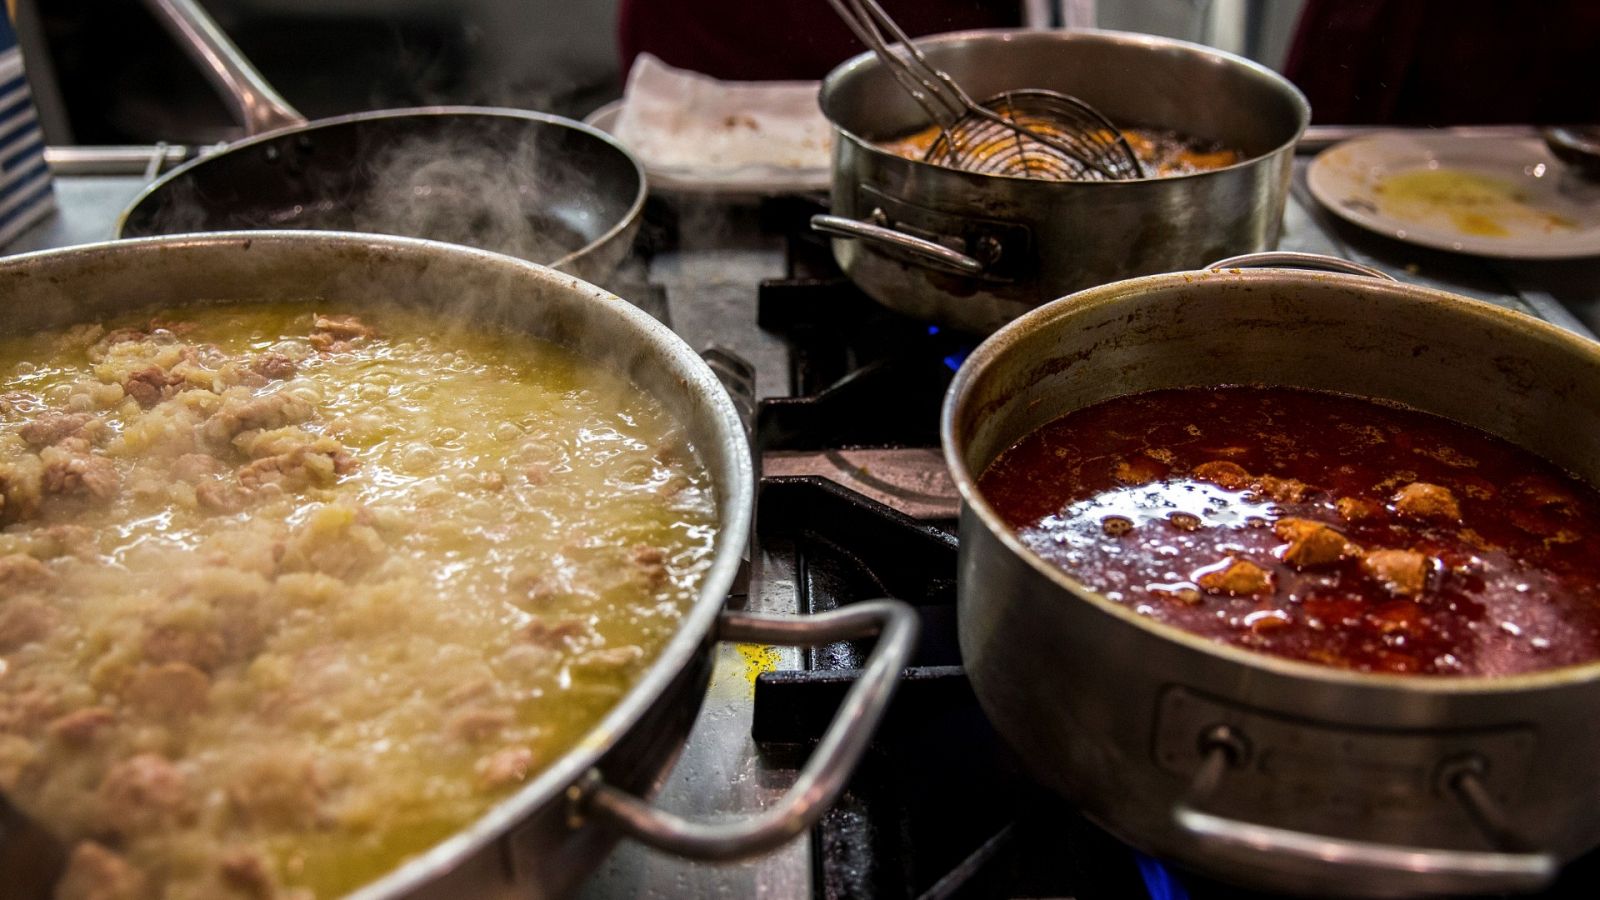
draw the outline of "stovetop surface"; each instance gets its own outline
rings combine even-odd
[[[1026,781],[982,718],[960,671],[954,636],[954,494],[937,448],[937,410],[946,382],[975,340],[910,321],[871,304],[838,275],[824,246],[802,224],[819,201],[802,198],[761,201],[654,197],[639,256],[608,286],[666,321],[697,350],[723,345],[754,365],[754,422],[764,469],[749,588],[729,604],[773,612],[804,612],[888,594],[914,603],[923,619],[923,640],[887,722],[840,802],[809,839],[747,863],[715,867],[670,858],[624,843],[589,882],[582,896],[851,897],[1242,897],[1243,893],[1156,867]],[[808,652],[747,653],[724,646],[694,732],[656,803],[699,819],[747,813],[781,794],[859,661],[859,648],[841,645]],[[1474,296],[1581,330],[1600,321],[1600,270],[1593,261],[1540,265],[1481,260],[1401,245],[1345,225],[1320,210],[1305,189],[1305,157],[1298,159],[1281,249],[1331,253],[1384,269],[1406,281]],[[59,211],[5,248],[12,253],[109,238],[118,212],[149,178],[97,171],[90,167],[56,173]],[[1600,864],[1592,854],[1569,867],[1552,896],[1600,897]]]

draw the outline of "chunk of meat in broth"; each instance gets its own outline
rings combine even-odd
[[[184,377],[173,374],[158,366],[151,365],[134,372],[123,381],[122,388],[126,395],[132,398],[144,408],[149,408],[177,393],[178,387],[184,383]]]
[[[481,785],[486,788],[501,788],[524,780],[532,768],[536,758],[534,752],[529,748],[521,746],[511,746],[495,751],[480,759],[476,766]]]
[[[143,667],[130,676],[122,693],[124,699],[131,707],[149,715],[167,719],[180,719],[206,708],[211,681],[206,673],[185,662],[166,662],[158,665]]]
[[[149,895],[149,884],[144,875],[121,855],[93,841],[85,841],[76,845],[70,854],[63,874],[54,891],[54,900],[145,900]]]
[[[69,497],[79,497],[101,501],[109,500],[116,495],[122,483],[114,462],[104,457],[66,450],[56,445],[41,452],[40,459],[43,464],[41,487],[44,494]]]
[[[80,412],[72,413],[50,411],[37,416],[19,428],[18,434],[30,448],[37,449],[52,446],[69,437],[81,437],[92,440],[95,433],[103,428],[103,424],[92,414]]]
[[[12,596],[0,599],[0,653],[13,651],[48,636],[57,621],[57,612],[39,599],[20,596]]]
[[[309,337],[311,345],[319,350],[333,352],[349,349],[361,340],[374,336],[377,332],[354,315],[319,315],[314,318],[313,329]]]
[[[188,778],[167,759],[155,753],[141,753],[113,765],[102,780],[97,795],[102,821],[117,833],[128,837],[156,832],[188,820],[196,812],[194,799],[190,795]]]
[[[283,389],[261,396],[242,395],[226,397],[221,406],[202,426],[202,435],[215,444],[227,445],[243,431],[261,429],[274,429],[305,422],[313,415],[314,410],[311,402]]]

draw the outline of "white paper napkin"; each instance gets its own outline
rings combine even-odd
[[[641,54],[633,64],[614,134],[643,160],[653,181],[662,186],[709,190],[748,190],[762,192],[826,189],[830,180],[832,128],[817,105],[818,82],[729,82],[670,66],[650,54]]]

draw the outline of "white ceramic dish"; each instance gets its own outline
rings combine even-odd
[[[1322,152],[1308,168],[1308,186],[1317,200],[1339,217],[1383,235],[1427,247],[1484,256],[1517,259],[1559,259],[1600,255],[1600,184],[1585,181],[1556,159],[1537,138],[1473,137],[1440,133],[1391,132],[1347,141]]]

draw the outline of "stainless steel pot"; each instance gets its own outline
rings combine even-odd
[[[876,145],[926,126],[927,117],[871,52],[853,58],[831,72],[821,87],[820,105],[835,128],[831,214],[812,223],[835,236],[834,256],[853,281],[877,301],[915,316],[985,333],[1063,293],[1132,276],[1197,268],[1215,259],[1276,246],[1290,179],[1293,147],[1310,118],[1304,97],[1284,78],[1254,62],[1194,44],[1144,35],[1090,31],[973,31],[917,40],[929,59],[980,99],[1019,86],[1055,89],[1084,98],[1119,124],[1171,129],[1243,151],[1245,161],[1219,170],[1179,177],[1116,182],[1055,182],[969,173],[899,157]]]
[[[787,618],[724,611],[724,601],[745,550],[753,504],[752,463],[743,425],[712,371],[672,332],[622,299],[559,272],[512,258],[435,242],[355,234],[268,231],[138,239],[0,259],[0,333],[22,333],[125,312],[130,309],[221,299],[243,301],[305,298],[327,308],[390,301],[495,328],[515,329],[559,343],[627,377],[676,417],[713,476],[720,522],[713,563],[676,636],[615,708],[567,754],[471,825],[352,896],[364,899],[407,897],[550,897],[569,892],[623,834],[673,854],[708,860],[734,859],[768,851],[804,831],[834,799],[881,716],[914,640],[915,616],[903,603],[876,601],[817,616]],[[792,789],[767,811],[714,826],[682,820],[641,800],[659,786],[697,713],[717,641],[799,644],[825,643],[879,633],[871,660]],[[3,893],[13,897],[25,874],[7,871]],[[0,823],[0,844],[23,838]]]
[[[1600,841],[1600,663],[1503,679],[1364,674],[1286,660],[1214,642],[1139,615],[1090,589],[1025,549],[976,489],[975,478],[1000,452],[1050,419],[1116,395],[1169,387],[1259,383],[1329,390],[1392,400],[1487,430],[1600,484],[1600,345],[1521,314],[1439,291],[1356,275],[1228,268],[1144,277],[1087,290],[1047,305],[999,330],[972,354],[949,389],[940,426],[947,462],[962,495],[958,613],[963,661],[983,708],[1038,780],[1078,801],[1089,815],[1136,846],[1235,883],[1306,894],[1383,896],[1527,890],[1548,882],[1561,864]]]

